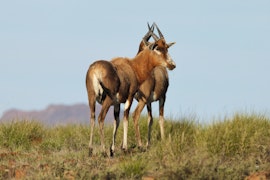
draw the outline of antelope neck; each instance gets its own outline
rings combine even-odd
[[[133,58],[131,62],[131,65],[136,75],[137,80],[140,86],[150,75],[150,72],[157,66],[161,65],[161,63],[158,59],[159,57],[155,55],[153,51],[147,49],[143,51]]]

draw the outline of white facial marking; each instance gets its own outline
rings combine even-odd
[[[155,52],[159,55],[161,55],[161,52],[156,49],[154,49],[154,53]]]

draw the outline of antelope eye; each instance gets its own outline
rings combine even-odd
[[[161,48],[157,46],[155,49],[159,51],[161,51]]]

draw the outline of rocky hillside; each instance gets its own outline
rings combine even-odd
[[[30,111],[26,111],[15,109],[13,109],[6,111],[0,119],[0,122],[5,122],[13,120],[31,119],[39,121],[47,125],[66,124],[66,123],[87,124],[91,124],[89,123],[90,111],[88,105],[84,104],[76,104],[74,105],[49,105],[46,109],[37,111],[36,110]],[[105,122],[106,123],[112,123],[114,118],[113,117],[113,108],[111,107],[106,117]],[[97,118],[101,108],[101,107],[98,103],[97,105],[96,110],[96,116]]]

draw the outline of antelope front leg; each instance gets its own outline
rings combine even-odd
[[[151,103],[149,103],[147,104],[148,118],[148,132],[147,147],[151,146],[150,145],[151,139],[151,134],[153,121],[152,112]]]
[[[165,137],[164,132],[164,111],[165,97],[163,99],[162,97],[159,101],[159,112],[160,110],[159,114],[160,113],[159,117],[160,131],[161,135],[161,139],[164,140]]]
[[[123,126],[124,130],[123,139],[123,144],[122,148],[125,152],[128,148],[127,147],[127,142],[128,126],[128,121],[130,108],[132,103],[133,97],[132,98],[128,98],[125,104],[124,113]]]
[[[141,113],[145,105],[144,101],[142,100],[140,100],[133,114],[134,125],[136,136],[137,144],[140,149],[142,147],[142,143],[141,140],[139,127],[138,123],[140,116]]]

